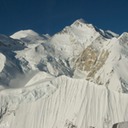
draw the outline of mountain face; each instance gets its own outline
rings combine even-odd
[[[31,30],[23,30],[15,33],[9,37],[4,35],[0,35],[0,126],[6,125],[10,128],[113,128],[127,128],[128,126],[128,73],[127,71],[128,67],[128,33],[124,33],[121,35],[116,34],[108,30],[106,31],[99,29],[91,24],[86,23],[81,19],[76,21],[71,25],[66,27],[60,32],[52,36],[39,34]]]

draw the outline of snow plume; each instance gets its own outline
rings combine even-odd
[[[25,74],[17,74],[15,78],[11,80],[10,81],[9,86],[13,88],[19,88],[25,86],[30,79],[36,74],[39,72],[37,71],[30,71],[29,73]]]

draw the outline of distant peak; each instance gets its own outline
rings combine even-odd
[[[128,32],[124,32],[119,36],[119,40],[120,38],[123,42],[127,42],[128,40]]]
[[[74,23],[73,21],[73,25],[82,24],[87,24],[87,23],[84,19],[80,18],[82,19],[77,19]]]
[[[119,37],[119,34],[115,33],[110,30],[107,30],[105,31],[109,36],[114,37]]]
[[[88,23],[83,19],[81,18],[77,20],[74,22],[86,23]]]
[[[128,32],[124,32],[121,34],[121,38],[123,36],[128,37]]]
[[[39,36],[37,35],[39,34],[34,31],[30,29],[26,30],[21,30],[17,32],[10,36],[11,38],[15,39],[19,39],[24,38],[28,36]]]

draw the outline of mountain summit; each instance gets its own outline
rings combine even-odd
[[[80,19],[69,26],[67,26],[61,31],[51,37],[48,35],[42,35],[37,33],[32,30],[22,30],[13,34],[9,37],[4,35],[0,35],[0,124],[8,123],[9,128],[111,128],[116,125],[121,128],[126,128],[128,119],[127,113],[128,111],[128,59],[128,33],[124,32],[121,36],[109,30],[105,31],[94,26]]]

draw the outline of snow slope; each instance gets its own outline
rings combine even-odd
[[[0,35],[0,125],[7,121],[10,128],[83,128],[111,128],[115,123],[125,122],[127,123],[118,125],[121,128],[125,127],[122,125],[127,125],[128,118],[127,114],[128,108],[128,71],[127,73],[128,65],[128,33],[126,32],[120,35],[114,33],[109,30],[105,31],[85,22],[81,18],[69,26],[66,27],[61,31],[51,37],[48,35],[41,35],[31,30],[22,30],[13,34],[9,37],[4,35]]]

